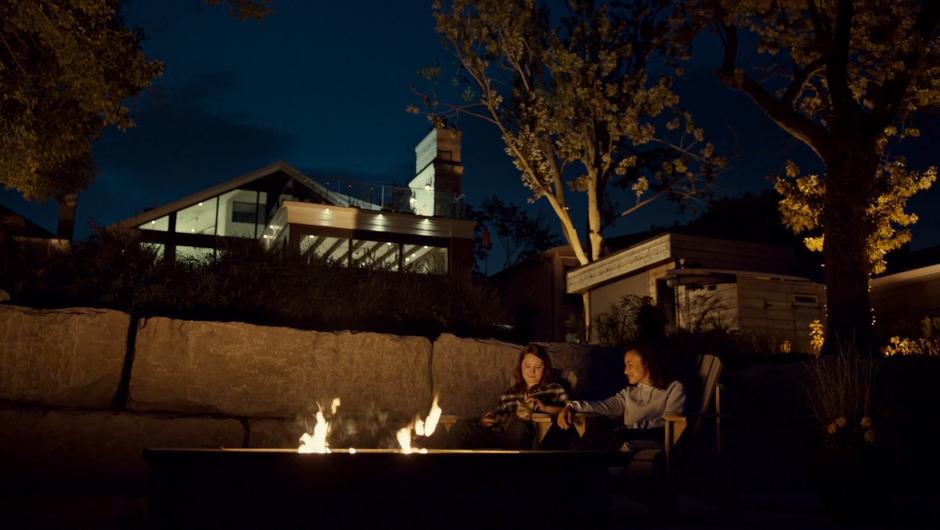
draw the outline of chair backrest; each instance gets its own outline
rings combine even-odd
[[[698,374],[701,386],[701,400],[697,416],[694,425],[694,431],[698,431],[702,424],[704,415],[709,413],[713,406],[715,400],[716,390],[723,368],[723,364],[717,356],[707,354],[699,356],[698,361]]]

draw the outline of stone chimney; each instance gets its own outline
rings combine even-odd
[[[412,190],[414,202],[412,209],[417,215],[441,215],[448,216],[454,202],[461,194],[461,181],[463,170],[461,159],[461,132],[455,128],[444,125],[434,127],[415,148],[416,160],[416,175],[409,185]]]

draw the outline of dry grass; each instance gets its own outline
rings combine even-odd
[[[853,345],[842,344],[837,354],[823,357],[813,361],[809,367],[809,379],[808,390],[812,409],[822,425],[827,425],[840,418],[844,418],[853,425],[864,417],[868,417],[877,373],[877,363],[875,359],[859,355]]]

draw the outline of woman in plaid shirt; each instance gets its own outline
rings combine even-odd
[[[532,448],[536,430],[532,420],[532,412],[537,411],[555,415],[559,413],[569,401],[569,395],[562,385],[552,380],[553,372],[550,358],[544,347],[530,343],[520,354],[516,366],[514,381],[518,382],[505,391],[500,397],[495,411],[488,411],[478,420],[461,422],[455,429],[454,446],[461,448],[483,448],[528,449]]]

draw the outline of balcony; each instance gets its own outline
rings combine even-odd
[[[463,219],[464,215],[463,195],[434,191],[431,186],[420,187],[380,184],[340,178],[322,178],[312,181],[314,186],[332,205],[353,207],[370,210],[404,213],[426,216],[436,216],[454,219]]]

